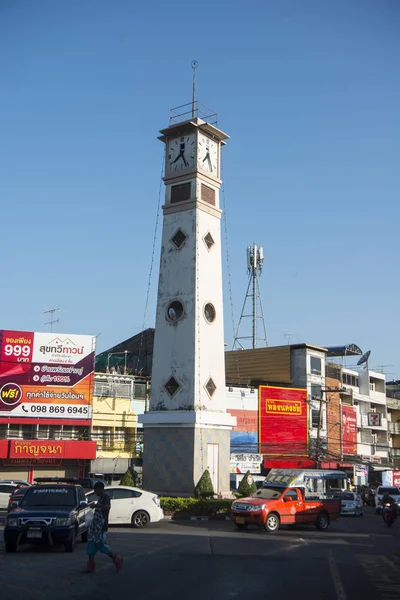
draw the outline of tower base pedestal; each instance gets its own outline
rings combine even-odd
[[[194,488],[204,471],[208,469],[212,479],[215,493],[229,494],[230,482],[230,431],[237,420],[228,413],[197,411],[157,411],[138,416],[144,427],[143,482],[143,488],[153,491],[161,495],[189,496],[193,494]]]

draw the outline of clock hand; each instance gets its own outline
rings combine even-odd
[[[207,156],[210,169],[211,173],[213,171],[212,167],[211,158],[210,160],[210,155],[208,154]]]
[[[171,164],[173,164],[177,162],[182,155],[183,157],[183,155],[181,152]]]
[[[209,154],[208,151],[202,162],[203,162],[204,164],[205,160],[210,160]]]

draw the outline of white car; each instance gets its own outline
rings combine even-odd
[[[142,490],[138,488],[123,486],[106,486],[105,491],[111,500],[111,507],[109,515],[109,525],[130,524],[137,528],[143,528],[150,522],[157,522],[164,518],[164,513],[160,506],[160,501],[158,496],[154,493]],[[86,493],[88,502],[96,501],[98,497],[93,490]]]
[[[16,489],[17,485],[15,482],[14,484],[8,483],[1,483],[0,481],[0,509],[7,509],[9,504],[9,499],[12,492]]]
[[[341,506],[340,515],[346,515],[363,516],[364,512],[363,503],[360,497],[356,493],[349,491],[344,491],[340,493]]]
[[[382,510],[382,500],[385,495],[390,495],[396,503],[398,510],[400,509],[400,491],[398,487],[392,486],[379,486],[375,498],[375,502],[376,514],[380,514]]]

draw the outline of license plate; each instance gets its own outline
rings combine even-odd
[[[42,532],[40,531],[28,531],[27,534],[27,538],[41,538],[42,536]]]
[[[236,517],[236,523],[241,524],[245,524],[245,519],[242,517]]]

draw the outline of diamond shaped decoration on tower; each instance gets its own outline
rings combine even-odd
[[[175,394],[179,389],[181,387],[178,381],[172,376],[167,382],[164,387],[172,398]]]
[[[205,388],[210,397],[212,397],[216,389],[216,386],[212,378],[210,378],[207,383],[206,382]]]
[[[178,229],[176,233],[174,235],[171,240],[175,246],[179,249],[185,241],[187,238],[187,237],[183,232],[181,229]]]
[[[205,237],[204,236],[204,241],[209,251],[212,247],[215,243],[212,236],[210,232],[209,231]]]

